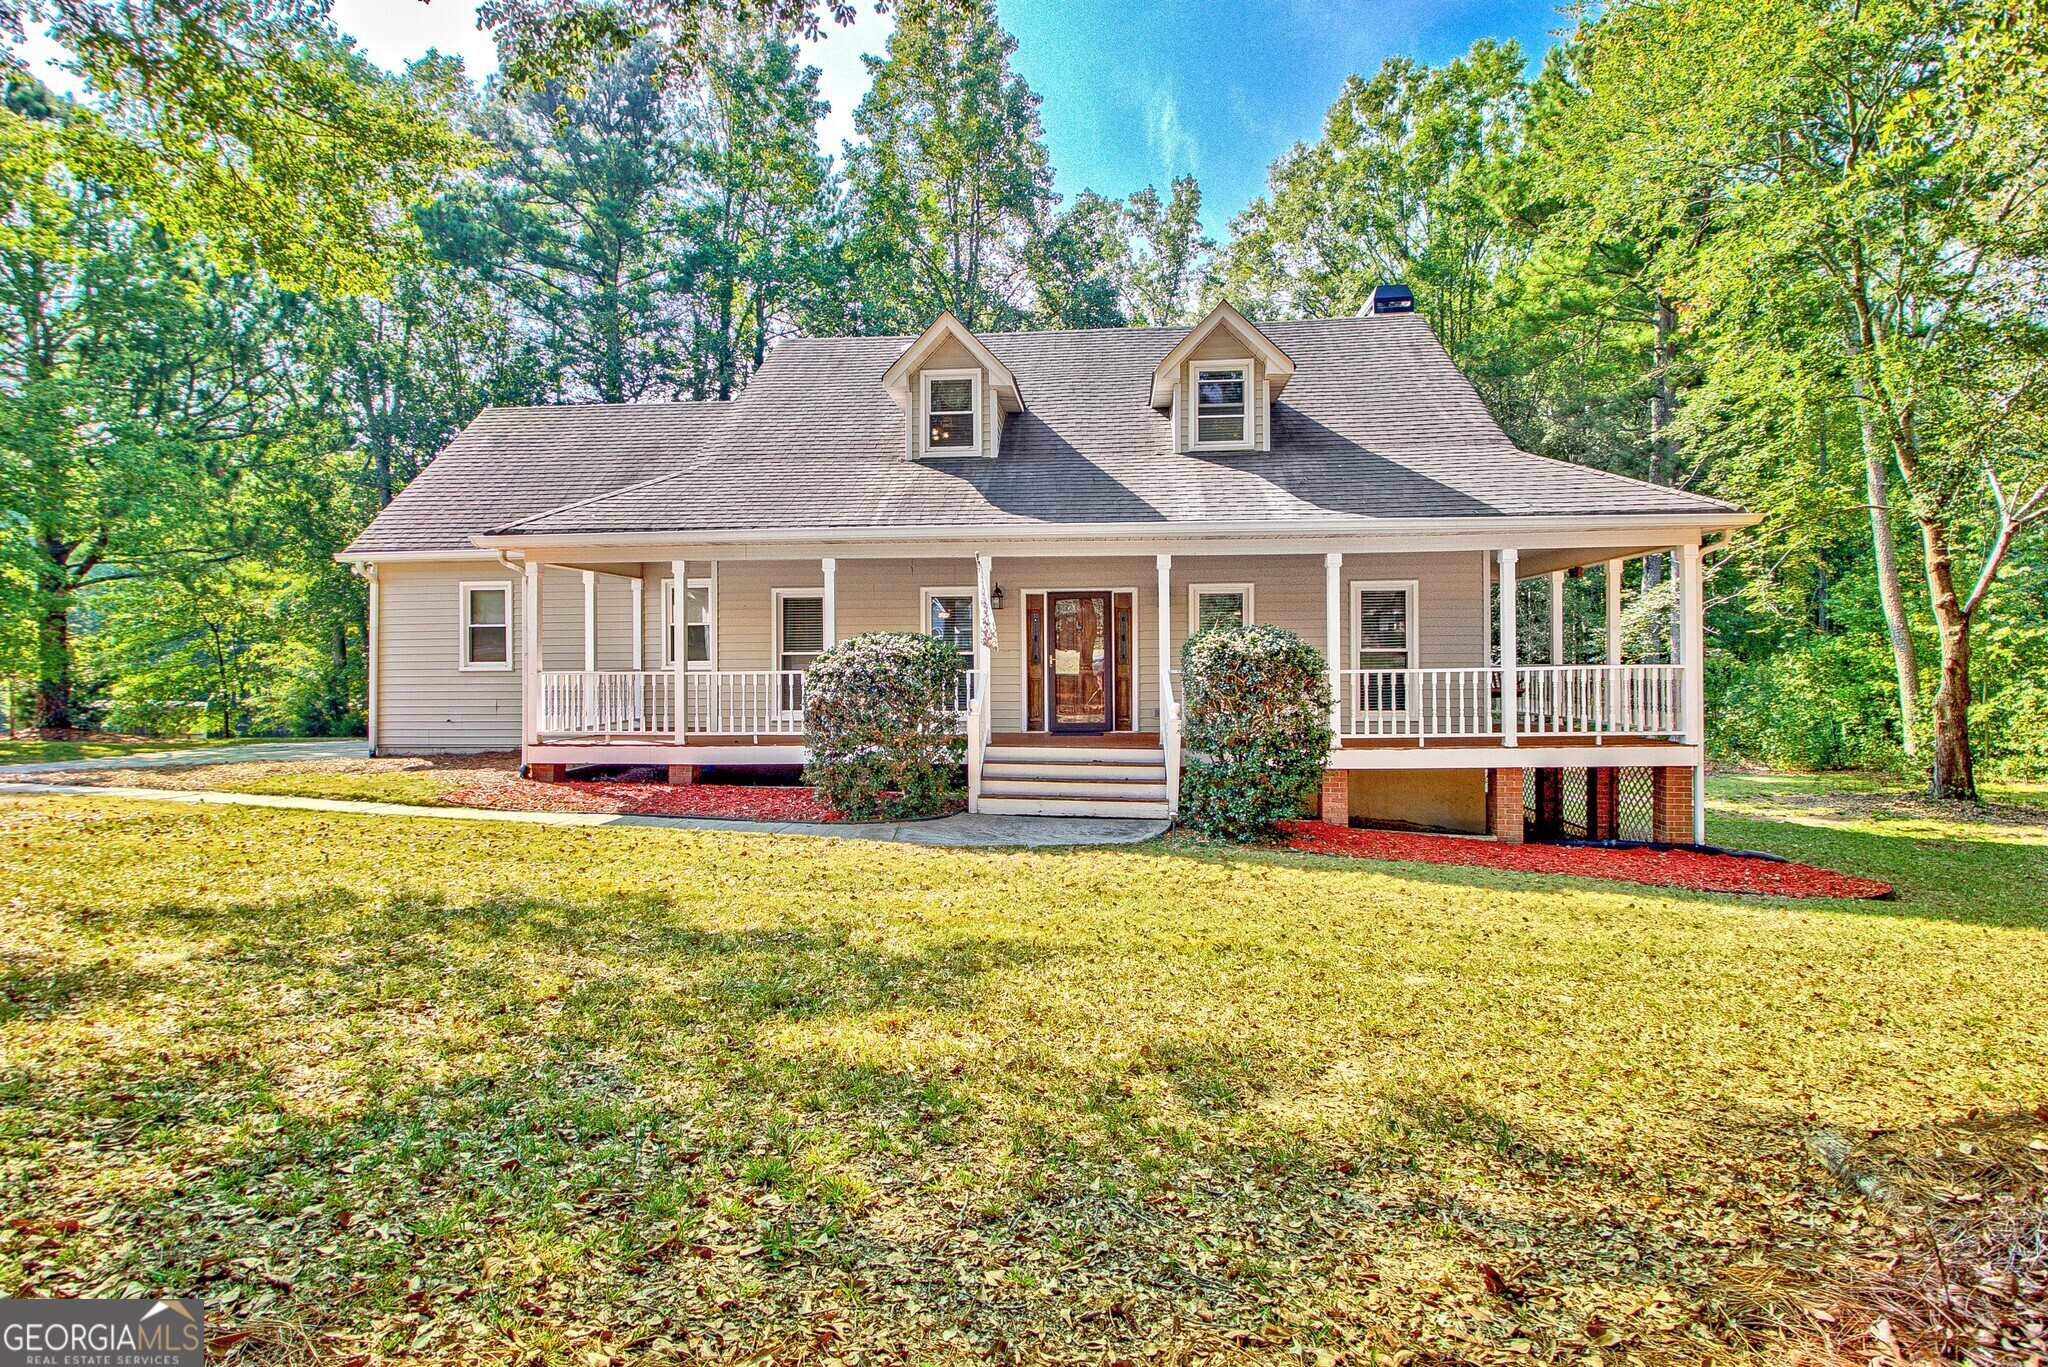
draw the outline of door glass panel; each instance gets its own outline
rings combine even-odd
[[[1052,721],[1055,728],[1083,729],[1108,726],[1109,615],[1107,594],[1054,596],[1051,606],[1051,639],[1049,652],[1052,677]]]

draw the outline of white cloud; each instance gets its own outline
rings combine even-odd
[[[336,27],[357,40],[361,51],[380,66],[396,72],[431,49],[462,56],[468,76],[479,84],[497,68],[496,48],[489,34],[477,28],[474,0],[335,0],[330,14]]]
[[[1166,179],[1185,172],[1198,172],[1200,168],[1200,149],[1197,139],[1182,121],[1177,100],[1170,87],[1162,85],[1153,89],[1146,99],[1144,111],[1147,144],[1155,163]]]
[[[863,54],[883,55],[894,26],[894,14],[877,14],[868,4],[860,4],[855,24],[843,27],[825,17],[820,41],[801,44],[801,62],[820,68],[820,93],[832,108],[818,128],[820,150],[837,158],[843,142],[855,140],[853,112],[872,84],[862,59]]]

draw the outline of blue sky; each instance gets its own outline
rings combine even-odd
[[[1372,72],[1386,56],[1401,54],[1436,63],[1464,51],[1476,37],[1517,38],[1534,60],[1564,23],[1551,0],[1360,0],[1325,4],[1312,0],[1170,0],[997,0],[1001,20],[1019,41],[1013,63],[1043,100],[1041,115],[1061,194],[1091,188],[1114,197],[1192,171],[1204,187],[1206,225],[1220,240],[1231,216],[1263,190],[1266,166],[1293,142],[1318,136],[1322,116],[1348,72]],[[377,62],[393,67],[434,47],[463,54],[479,78],[495,65],[491,44],[475,27],[473,0],[335,0],[333,17]],[[833,152],[852,133],[851,112],[868,84],[860,54],[883,51],[891,24],[861,0],[861,21],[810,46],[804,58],[822,69],[824,93],[834,106],[821,140]],[[30,57],[48,57],[49,44],[31,42]]]

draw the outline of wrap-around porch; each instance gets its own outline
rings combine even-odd
[[[802,763],[803,687],[811,659],[842,638],[876,629],[929,631],[953,642],[962,654],[955,710],[967,743],[970,804],[979,806],[989,751],[1021,746],[1157,751],[1156,787],[1170,811],[1180,772],[1179,648],[1190,633],[1223,620],[1286,625],[1325,650],[1330,665],[1332,769],[1534,768],[1547,764],[1697,765],[1701,742],[1699,546],[1661,547],[1679,581],[1663,659],[1624,658],[1625,555],[1595,550],[1425,552],[1051,557],[986,553],[954,557],[835,555],[803,560],[701,558],[625,563],[530,556],[522,568],[524,759],[546,775],[574,765],[667,763],[686,775],[701,766]],[[1502,586],[1548,580],[1547,659],[1529,660]],[[1603,615],[1599,656],[1564,629],[1567,574],[1595,580],[1576,589],[1580,616],[1596,595]]]

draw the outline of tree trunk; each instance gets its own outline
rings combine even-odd
[[[32,724],[39,729],[68,729],[75,726],[73,657],[69,632],[69,593],[46,583],[43,587],[43,604],[38,621],[37,675],[31,708]]]
[[[1910,758],[1918,754],[1918,698],[1920,687],[1916,655],[1903,589],[1889,507],[1889,456],[1877,436],[1861,377],[1852,380],[1864,456],[1866,485],[1876,576],[1899,692],[1903,752]],[[1858,344],[1851,338],[1852,356]]]
[[[1969,673],[1971,617],[1956,590],[1945,525],[1936,516],[1920,517],[1931,602],[1937,624],[1940,648],[1940,680],[1933,707],[1935,728],[1929,790],[1931,797],[1970,801],[1978,800],[1968,724],[1972,693]]]

